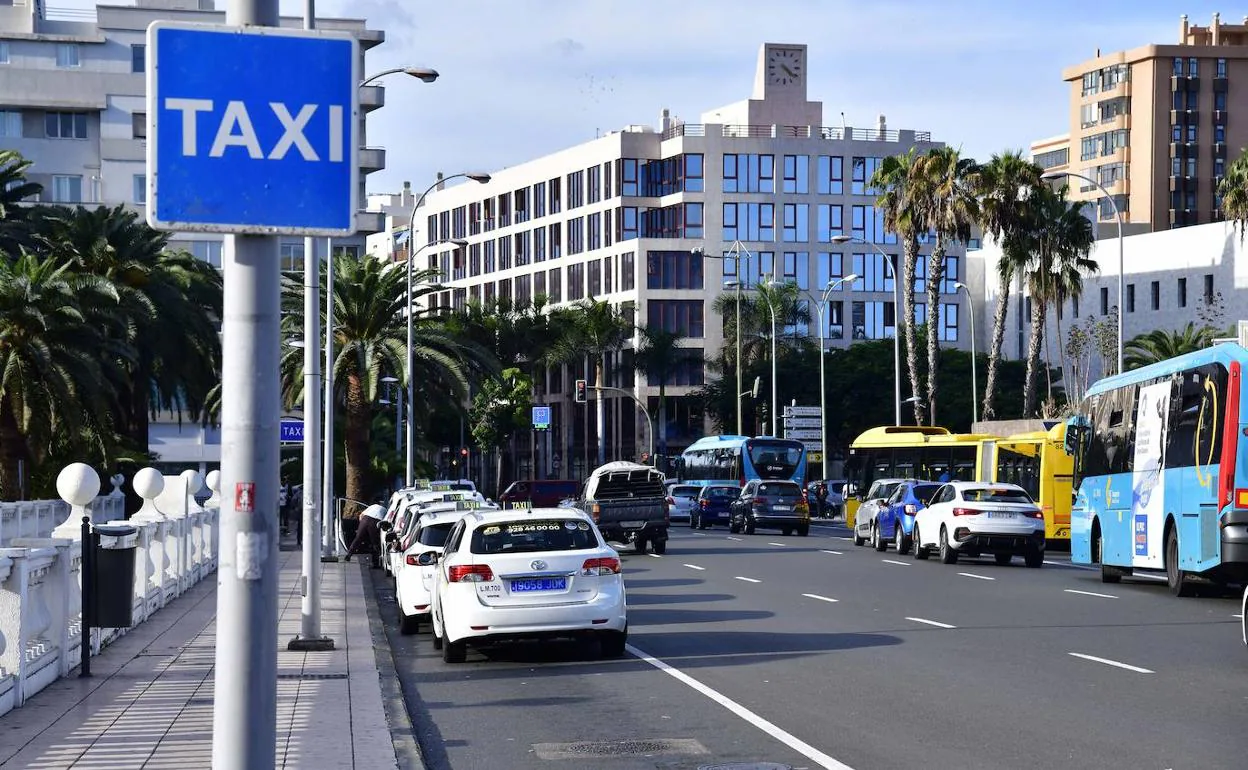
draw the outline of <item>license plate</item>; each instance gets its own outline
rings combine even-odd
[[[645,525],[646,521],[621,521],[621,526],[625,528],[641,528]]]
[[[511,589],[512,593],[538,591],[566,590],[567,585],[566,577],[559,577],[557,578],[540,578],[516,579],[511,582]]]
[[[772,510],[779,511],[788,511],[792,510],[792,506],[784,505],[774,505]]]
[[[1016,517],[1016,514],[1013,512],[988,512],[987,514],[988,518],[1005,519],[1012,519]]]

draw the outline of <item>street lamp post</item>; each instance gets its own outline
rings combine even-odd
[[[719,256],[706,254],[704,249],[700,248],[694,249],[694,253],[723,261],[732,259],[737,277],[737,281],[727,281],[722,285],[730,288],[735,286],[735,321],[736,375],[736,389],[739,394],[742,390],[742,373],[741,320],[740,316],[741,310],[742,279],[741,272],[741,251],[746,252],[747,266],[754,256],[739,240],[735,240],[728,252]],[[736,404],[736,431],[738,435],[743,435],[743,414],[740,396]]]
[[[772,388],[771,399],[771,421],[772,425],[771,436],[778,436],[777,424],[779,408],[777,401],[778,396],[777,371],[777,325],[775,309],[771,297],[767,297],[767,305],[771,319],[771,384]],[[776,284],[773,280],[768,282],[768,286],[773,288]]]
[[[899,294],[899,281],[891,259],[876,243],[845,235],[836,235],[831,238],[832,243],[843,244],[852,242],[871,247],[881,256],[893,279],[894,285],[894,369],[895,391],[894,401],[895,407],[895,425],[901,425],[901,376],[900,353],[900,325],[899,321],[901,309]]]
[[[977,364],[976,359],[975,328],[976,320],[972,295],[968,286],[962,282],[956,282],[955,285],[958,290],[964,290],[967,296],[970,317],[971,349],[972,407],[972,432],[974,429],[974,425],[978,420],[977,402],[978,396],[976,373]]]
[[[820,438],[822,462],[822,479],[827,479],[829,475],[829,464],[827,444],[826,415],[826,376],[825,367],[826,349],[824,312],[832,292],[840,286],[858,279],[859,275],[851,274],[829,282],[816,305],[819,326],[820,386]]]
[[[1080,173],[1069,171],[1055,171],[1046,172],[1040,176],[1041,180],[1052,181],[1066,177],[1074,177],[1085,181],[1095,186],[1108,200],[1114,213],[1117,225],[1117,236],[1119,256],[1118,279],[1117,347],[1117,373],[1122,373],[1124,369],[1124,343],[1123,334],[1124,312],[1124,237],[1123,232],[1124,222],[1121,211],[1114,198],[1100,182]]]
[[[406,335],[407,401],[409,412],[409,418],[407,426],[405,460],[405,485],[410,487],[414,482],[414,420],[410,419],[410,414],[415,398],[415,386],[413,374],[413,322],[414,318],[413,275],[413,265],[417,251],[415,247],[416,232],[415,225],[417,213],[427,195],[448,181],[458,178],[467,178],[481,184],[489,183],[491,174],[480,172],[462,172],[448,177],[440,178],[430,186],[415,200],[410,217],[408,231],[406,275],[407,313]],[[451,239],[428,244],[452,243],[460,247],[467,243],[461,239]]]

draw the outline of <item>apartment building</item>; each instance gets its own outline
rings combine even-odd
[[[1096,180],[1112,195],[1127,223],[1124,233],[1159,231],[1222,220],[1216,185],[1248,140],[1248,16],[1242,24],[1225,24],[1215,12],[1208,27],[1192,24],[1186,15],[1181,17],[1177,44],[1152,44],[1108,54],[1097,51],[1095,57],[1062,71],[1070,90],[1069,134],[1032,143],[1033,160],[1047,168],[1076,172]],[[1070,186],[1074,197],[1096,202],[1095,216],[1103,226],[1100,234],[1115,234],[1112,205],[1092,183],[1074,178]]]
[[[0,0],[0,147],[16,150],[33,163],[27,175],[44,187],[41,201],[75,206],[126,205],[145,215],[146,193],[146,28],[155,19],[224,24],[225,15],[212,0],[135,0],[132,5],[99,4],[93,11],[47,9],[43,0]],[[188,467],[207,471],[220,460],[220,436],[215,430],[181,423],[167,415],[151,424],[149,447],[170,471]],[[220,268],[223,236],[203,233],[174,233],[170,243]],[[350,31],[360,41],[361,56],[385,40],[384,31],[369,29],[360,19],[320,19],[318,28]],[[359,213],[360,236],[333,241],[335,251],[362,252],[366,234],[382,228],[381,213]],[[304,243],[302,238],[283,238],[281,245],[282,268],[293,271],[303,270]],[[361,88],[361,139],[366,135],[364,114],[384,105],[384,87],[377,85]],[[365,200],[363,175],[385,167],[384,149],[361,147],[361,200]],[[302,27],[302,18],[283,17],[281,26]]]
[[[698,356],[667,386],[669,455],[703,434],[707,426],[685,396],[706,381],[701,357],[713,357],[724,343],[723,324],[712,308],[725,280],[738,280],[748,289],[769,277],[795,284],[812,302],[831,281],[852,274],[863,276],[832,296],[825,318],[825,335],[833,347],[894,335],[896,314],[890,270],[871,245],[833,243],[832,236],[843,233],[877,246],[895,259],[901,248],[886,228],[868,181],[884,156],[942,146],[925,131],[890,129],[882,115],[873,127],[825,126],[822,102],[808,100],[808,49],[803,45],[768,43],[760,47],[752,93],[745,100],[704,112],[697,123],[686,123],[664,111],[657,126],[632,125],[579,145],[497,171],[486,185],[466,182],[431,192],[416,217],[416,238],[409,238],[406,221],[396,221],[387,236],[371,238],[370,251],[404,257],[411,239],[418,266],[438,269],[447,288],[432,298],[443,309],[502,299],[523,302],[542,294],[558,305],[592,298],[610,301],[631,315],[637,325],[679,332]],[[553,426],[537,464],[539,475],[583,472],[586,420],[594,410],[572,405],[570,381],[583,372],[565,370],[543,384],[553,411]],[[964,248],[950,250],[938,331],[945,344],[968,348],[970,317],[954,283],[961,281],[980,291],[983,270],[968,266]],[[611,457],[637,457],[646,446],[646,422],[629,399],[611,399],[607,431]],[[608,385],[624,388],[654,407],[659,389],[632,373],[625,350],[624,365],[609,375]],[[460,250],[444,245],[449,238],[468,241]],[[817,327],[781,331],[816,336]],[[779,401],[788,403],[780,377]],[[920,259],[920,290],[926,262]]]

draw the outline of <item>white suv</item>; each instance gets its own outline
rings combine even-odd
[[[929,549],[937,549],[943,564],[955,564],[960,553],[977,556],[982,552],[992,552],[998,564],[1008,564],[1014,555],[1022,553],[1027,567],[1038,568],[1043,565],[1045,544],[1045,522],[1041,511],[1022,487],[1006,483],[952,482],[945,484],[936,492],[928,506],[916,512],[913,531],[914,558],[928,559]]]
[[[433,643],[448,664],[464,661],[467,643],[479,644],[525,638],[598,636],[604,658],[623,655],[628,632],[625,590],[619,554],[607,545],[589,516],[577,509],[540,508],[487,513],[469,512],[452,527],[440,559],[431,554],[420,554],[418,564],[437,564],[432,607]]]

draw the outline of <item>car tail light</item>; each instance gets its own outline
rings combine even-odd
[[[905,514],[913,515],[917,513],[917,506],[913,504],[906,504],[905,507]]]
[[[604,557],[587,559],[582,566],[581,574],[588,576],[619,574],[621,571],[621,563],[619,559],[614,557]]]
[[[977,515],[981,513],[981,511],[973,508],[955,508],[951,511],[954,516]]]
[[[1033,509],[1029,510],[1023,511],[1023,515],[1026,517],[1043,520],[1044,517],[1042,512],[1038,509]]]
[[[752,500],[754,505],[765,505],[767,502],[766,498],[762,497],[756,497]]]
[[[418,566],[417,556],[414,554],[408,554],[405,558],[405,564],[409,566]]]
[[[453,565],[449,567],[449,578],[450,582],[483,582],[492,580],[494,576],[491,568],[487,565]]]

